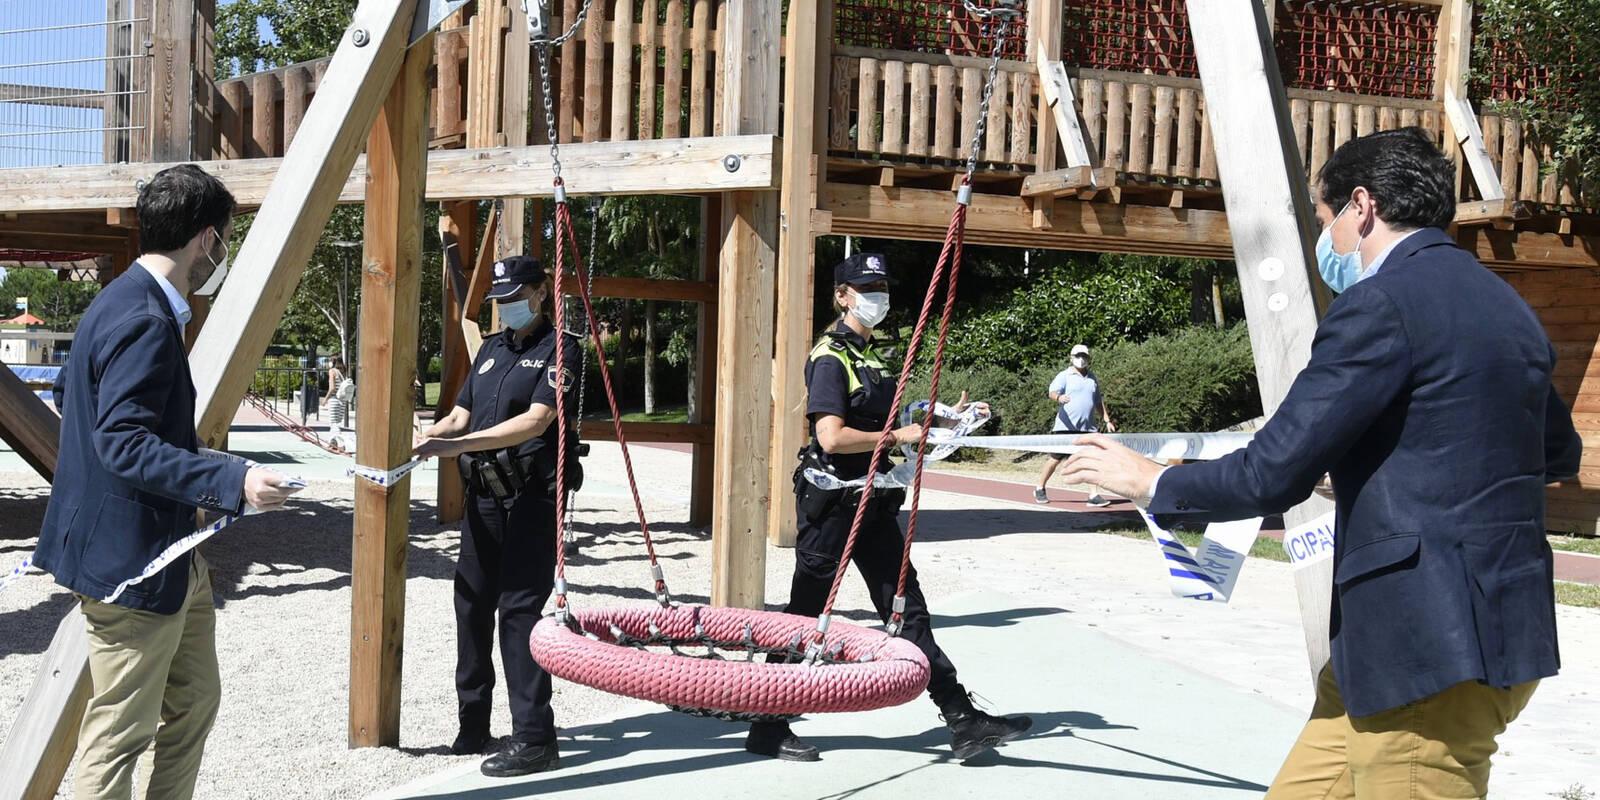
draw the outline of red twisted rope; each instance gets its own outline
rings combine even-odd
[[[955,297],[955,275],[958,271],[968,205],[958,203],[952,215],[941,253],[934,269],[904,361],[889,414],[874,450],[867,477],[823,612],[822,618],[831,617],[833,607],[862,527],[869,497],[887,446],[892,441],[902,401],[942,280],[947,272],[951,275],[942,317],[930,395],[934,401],[937,397],[937,383]],[[922,455],[925,451],[928,431],[933,418],[931,412],[922,423],[907,539],[903,551],[898,595],[903,595],[910,563],[909,552],[917,515],[922,469]],[[813,639],[820,643],[826,634],[819,629]]]
[[[640,495],[604,349],[598,329],[592,322],[595,318],[587,283],[587,273],[578,250],[569,206],[565,199],[558,199],[555,204],[554,245],[555,250],[554,305],[554,324],[558,337],[564,330],[564,292],[565,262],[568,244],[571,249],[575,276],[579,286],[578,294],[587,314],[591,339],[594,345],[617,440],[621,448],[626,474],[653,575],[660,573],[657,556],[649,530]],[[556,520],[564,519],[566,496],[566,449],[563,445],[557,451],[556,496]],[[564,444],[567,436],[565,392],[558,386],[556,397],[558,440]],[[555,575],[559,585],[564,585],[565,549],[558,535],[556,546],[557,557]],[[559,342],[556,349],[555,368],[558,376],[564,376],[564,349]],[[654,587],[658,595],[664,595],[666,587],[664,579],[656,578]],[[562,592],[556,596],[556,608],[566,608],[566,595]],[[556,177],[555,186],[562,187],[563,181]]]

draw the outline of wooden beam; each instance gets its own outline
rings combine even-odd
[[[727,192],[722,209],[719,344],[717,366],[716,493],[712,534],[712,603],[718,605],[763,608],[770,472],[772,363],[775,276],[779,199],[768,192]],[[779,0],[726,0],[721,51],[717,60],[722,129],[731,134],[775,133],[779,122],[778,51],[781,23]]]
[[[1456,237],[1459,244],[1473,254],[1484,264],[1492,268],[1516,268],[1534,265],[1557,268],[1600,269],[1600,236],[1580,236],[1522,231],[1504,231],[1478,226],[1458,228]]]
[[[673,279],[659,279],[607,276],[594,276],[590,292],[592,297],[703,303],[715,303],[719,300],[717,284],[713,282]],[[579,289],[575,285],[566,292],[570,296],[577,296]]]
[[[712,444],[714,439],[714,425],[702,423],[674,423],[630,422],[624,421],[622,425],[624,434],[631,443],[666,443],[704,445]],[[615,430],[609,418],[602,420],[586,420],[583,438],[588,441],[616,441]]]
[[[1286,396],[1296,375],[1309,361],[1313,337],[1329,296],[1316,276],[1312,254],[1317,232],[1306,178],[1291,125],[1289,104],[1277,66],[1270,24],[1261,3],[1224,0],[1189,0],[1189,25],[1205,94],[1219,176],[1233,234],[1232,240],[1263,406],[1269,418]],[[1297,570],[1295,578],[1313,680],[1329,658],[1328,625],[1332,587],[1332,559],[1322,565]],[[1332,502],[1315,495],[1285,514],[1286,526],[1301,525],[1331,510]]]
[[[1471,201],[1458,203],[1453,224],[1464,226],[1487,224],[1500,220],[1527,219],[1533,217],[1532,209],[1528,203],[1501,198],[1502,199]]]
[[[502,105],[501,110],[501,141],[496,144],[514,148],[529,144],[530,56],[531,52],[527,32],[527,15],[521,2],[508,3],[504,13],[509,21],[502,46],[504,65],[500,72]],[[496,256],[503,258],[526,253],[526,203],[523,199],[509,198],[504,201],[504,211],[496,241]]]
[[[571,187],[583,186],[584,195],[679,194],[714,191],[779,189],[780,138],[770,134],[564,145],[561,150],[563,175]],[[136,204],[137,183],[174,164],[136,163],[5,170],[7,191],[0,194],[0,213],[95,211]],[[438,151],[428,154],[428,201],[441,202],[494,197],[551,197],[549,147],[537,146]],[[202,162],[197,165],[223,180],[243,208],[260,207],[287,159],[250,159]],[[366,173],[365,158],[358,158],[348,172],[324,175],[318,185],[342,203],[362,203]],[[302,127],[319,129],[315,137],[303,129],[294,144],[309,149],[316,143],[328,144],[328,120],[315,118],[318,93]],[[318,174],[296,169],[293,182],[298,186]]]
[[[74,605],[62,619],[42,660],[36,677],[0,750],[0,800],[47,800],[56,797],[61,780],[74,756],[81,719],[91,693],[87,639],[79,607]]]
[[[1035,133],[1035,173],[1054,171],[1057,165],[1058,133],[1062,137],[1059,143],[1065,147],[1070,167],[1080,165],[1073,162],[1069,130],[1076,130],[1076,112],[1070,100],[1070,88],[1066,107],[1062,109],[1059,96],[1050,96],[1053,87],[1044,72],[1044,65],[1061,59],[1062,4],[1056,2],[1028,3],[1027,15],[1028,58],[1039,67],[1039,90],[1035,115],[1037,122]],[[1057,113],[1064,110],[1071,117],[1070,121],[1062,119]],[[1079,132],[1078,141],[1083,141]]]
[[[476,251],[474,265],[470,274],[460,325],[463,334],[469,362],[474,361],[483,341],[483,337],[479,323],[482,304],[486,297],[492,278],[492,265],[496,260],[494,254],[498,229],[503,213],[501,206],[497,205],[489,217]]]
[[[435,421],[441,419],[454,408],[454,400],[467,377],[473,358],[467,350],[462,324],[466,290],[469,283],[464,273],[466,265],[474,263],[474,236],[476,224],[476,204],[470,201],[447,204],[443,215],[449,230],[444,237],[447,243],[454,243],[454,263],[463,273],[461,277],[461,296],[457,297],[455,269],[448,253],[444,259],[442,281],[442,345],[440,394],[436,406]],[[441,523],[459,522],[464,516],[465,488],[459,469],[438,469],[436,519]]]
[[[1065,168],[1027,176],[1023,181],[1021,193],[1022,197],[1052,197],[1070,194],[1074,195],[1085,189],[1101,190],[1116,185],[1116,171],[1110,168],[1093,168],[1086,166],[1070,166]]]
[[[429,96],[426,77],[433,51],[430,37],[409,51],[372,128],[367,147],[370,167],[364,221],[358,383],[364,396],[357,406],[357,452],[365,465],[390,470],[410,460],[412,443],[420,298],[423,200]],[[404,479],[387,488],[356,480],[351,588],[352,600],[348,737],[351,747],[395,746],[399,744],[406,551],[408,547],[410,480]]]
[[[214,442],[225,433],[256,367],[275,331],[291,294],[347,180],[357,154],[400,67],[417,0],[362,0],[335,54],[326,79],[308,109],[304,124],[288,151],[279,179],[273,180],[235,261],[234,270],[213,303],[213,320],[202,331],[190,355],[197,394],[197,429],[204,441]]]
[[[804,366],[811,346],[813,298],[815,294],[815,235],[811,225],[811,213],[816,207],[816,173],[826,165],[826,125],[816,123],[819,110],[825,112],[827,103],[818,104],[817,96],[828,92],[831,60],[825,49],[832,40],[833,3],[816,0],[789,0],[784,89],[783,172],[789,177],[779,195],[783,223],[779,238],[772,388],[773,399],[767,535],[771,544],[793,547],[797,531],[791,475],[795,453],[805,444],[807,433],[803,418],[792,410],[805,404]]]
[[[1457,97],[1466,97],[1466,81],[1469,70],[1471,38],[1471,0],[1443,0],[1437,17],[1434,80],[1434,98],[1443,103],[1451,92]],[[1443,121],[1445,142],[1460,142],[1466,135],[1457,128],[1448,113]],[[1456,165],[1455,185],[1459,194],[1463,178],[1461,167],[1464,153],[1458,148],[1449,148],[1446,153]]]
[[[0,438],[47,481],[53,481],[59,449],[60,417],[42,400],[9,368],[0,363]]]

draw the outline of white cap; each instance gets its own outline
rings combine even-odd
[[[1081,354],[1088,355],[1090,351],[1086,345],[1082,344],[1076,344],[1071,351],[1071,355],[1075,356]]]

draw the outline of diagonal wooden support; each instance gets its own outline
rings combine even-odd
[[[1450,127],[1482,197],[1486,202],[1504,199],[1502,184],[1486,147],[1480,125],[1469,101],[1465,98],[1457,96],[1453,88],[1446,87],[1443,104]]]
[[[1270,25],[1262,4],[1253,0],[1189,0],[1189,23],[1203,86],[1264,409],[1269,418],[1308,359],[1318,320],[1328,301],[1328,293],[1317,280],[1312,255],[1317,229],[1296,140],[1291,132],[1288,102],[1277,66]],[[1315,677],[1329,657],[1328,630],[1332,585],[1332,559],[1322,565],[1302,568],[1294,573],[1312,673]],[[1290,528],[1316,518],[1333,508],[1330,501],[1314,496],[1284,516]]]
[[[1056,129],[1066,157],[1068,167],[1091,167],[1092,160],[1079,122],[1069,78],[1062,61],[1041,59],[1036,52],[1036,64],[1039,76],[1041,97],[1052,113]]]
[[[460,323],[468,356],[469,363],[475,359],[484,338],[478,321],[483,300],[485,299],[492,276],[492,265],[495,260],[494,253],[503,207],[497,204],[486,225],[476,252],[474,265],[469,277]]]
[[[0,751],[0,800],[48,800],[55,797],[60,783],[73,757],[78,738],[79,726],[90,692],[87,641],[79,608],[75,604],[59,624],[36,678]],[[56,724],[59,719],[71,720],[71,724]]]
[[[27,385],[8,368],[0,363],[0,437],[47,481],[53,481],[59,447],[60,418],[51,408],[29,389]]]
[[[202,330],[190,354],[197,395],[197,429],[205,442],[216,442],[226,431],[256,367],[274,333],[311,252],[330,215],[377,113],[399,70],[413,22],[416,0],[362,0],[273,182],[236,257],[234,271],[212,306],[212,323]]]

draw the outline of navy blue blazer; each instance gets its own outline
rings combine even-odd
[[[1532,310],[1509,285],[1481,265],[1440,230],[1429,227],[1398,243],[1376,274],[1336,298],[1317,331],[1309,364],[1297,377],[1284,401],[1247,447],[1217,461],[1174,467],[1162,474],[1149,509],[1159,522],[1227,520],[1280,513],[1308,497],[1323,473],[1330,473],[1337,500],[1334,586],[1330,629],[1333,667],[1348,713],[1361,717],[1403,705],[1472,679],[1502,688],[1551,675],[1558,670],[1551,550],[1545,538],[1545,484],[1577,474],[1582,446],[1567,408],[1550,383],[1555,352]]]
[[[194,426],[195,394],[180,327],[157,280],[137,264],[102,289],[80,321],[69,358],[56,383],[54,401],[62,414],[58,466],[35,556],[36,566],[53,573],[60,586],[99,600],[123,581],[133,577],[172,542],[194,531],[196,507],[237,514],[243,507],[244,464],[198,456],[200,443]],[[166,614],[177,613],[185,601],[190,558],[188,553],[160,573],[127,589],[116,604]]]

